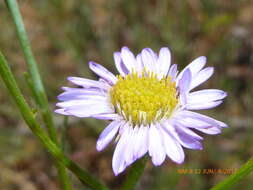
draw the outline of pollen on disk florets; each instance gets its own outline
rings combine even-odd
[[[125,119],[129,121],[135,125],[147,125],[153,123],[162,119],[170,116],[173,110],[176,106],[178,102],[175,82],[172,82],[171,77],[165,77],[159,80],[154,73],[150,72],[149,73],[143,72],[140,74],[134,72],[124,77],[118,75],[118,81],[112,88],[110,92],[111,101],[115,108],[118,113],[122,115]]]

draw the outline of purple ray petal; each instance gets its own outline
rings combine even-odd
[[[57,96],[58,100],[62,101],[66,101],[76,99],[84,99],[92,95],[97,96],[106,96],[105,92],[103,90],[97,89],[81,89],[77,88],[74,90],[69,90],[64,92]]]
[[[199,128],[194,128],[197,130],[202,132],[206,134],[212,135],[216,135],[221,133],[221,129],[218,127],[210,127],[208,128],[201,128],[203,129]]]
[[[70,114],[66,113],[64,108],[62,109],[57,109],[53,112],[64,115],[68,115]]]
[[[97,88],[107,90],[112,87],[108,84],[107,84],[101,82],[88,79],[77,77],[68,77],[67,79],[74,84],[85,87],[86,88]]]
[[[176,79],[178,72],[177,68],[177,64],[173,64],[170,68],[168,73],[168,77],[169,75],[172,79],[172,81],[176,81]]]
[[[101,151],[110,143],[117,133],[120,126],[124,124],[124,122],[122,121],[114,121],[112,122],[104,129],[100,135],[98,140],[97,141],[96,147],[98,151]]]
[[[116,67],[119,72],[121,76],[124,76],[128,74],[129,72],[127,68],[125,66],[123,62],[121,57],[121,53],[119,52],[115,52],[114,55],[114,60]]]
[[[161,165],[164,161],[166,157],[166,155],[163,144],[162,139],[163,138],[160,133],[156,126],[155,126],[151,124],[149,131],[149,144],[148,151],[149,149],[149,154],[152,158],[152,161],[155,166]]]
[[[179,164],[183,163],[185,155],[183,149],[178,141],[170,135],[163,130],[160,130],[163,136],[163,142],[167,156],[170,157],[171,160]]]
[[[162,124],[162,129],[166,132],[171,135],[183,146],[190,149],[197,149],[201,150],[202,148],[202,144],[198,141],[201,139],[197,138],[196,139],[196,135],[194,136],[191,134],[193,133],[192,131],[188,129],[188,131],[184,130],[182,130],[180,126],[173,126],[171,125],[167,122]],[[189,132],[190,131],[192,132]]]
[[[108,114],[99,114],[93,115],[90,117],[102,120],[119,120],[123,118],[119,115],[114,113],[110,114],[106,113]]]
[[[138,158],[137,159],[143,156],[147,153],[148,149],[148,127],[141,126],[138,130],[135,141],[134,156]]]
[[[111,84],[115,84],[117,81],[118,80],[114,75],[101,65],[94,62],[90,61],[89,64],[90,69],[94,72],[99,76],[106,80],[107,81]]]
[[[197,140],[188,134],[181,130],[182,129],[178,127],[176,130],[178,134],[180,140],[180,144],[182,144],[182,146],[183,146],[190,149],[202,150],[203,148],[202,143]]]
[[[142,62],[144,66],[144,68],[148,71],[152,72],[156,72],[156,62],[155,58],[152,54],[151,51],[153,52],[153,51],[149,49],[147,48],[146,48],[142,50],[141,54]]]
[[[213,75],[214,69],[213,67],[208,67],[204,69],[197,73],[192,80],[190,87],[190,91],[191,90],[198,86],[206,81]]]
[[[179,115],[177,116],[179,120],[182,119],[180,120],[185,120],[187,121],[186,122],[190,123],[190,122],[186,120],[188,119],[189,119],[193,120],[192,124],[194,124],[194,122],[196,122],[195,124],[197,127],[198,123],[198,122],[203,123],[203,122],[207,124],[206,126],[211,126],[222,127],[226,127],[228,126],[224,123],[220,121],[214,119],[205,115],[194,112],[184,110],[177,114]],[[205,126],[199,126],[199,127],[203,128]],[[179,116],[181,117],[178,117]]]
[[[186,127],[182,126],[178,126],[177,125],[176,130],[179,128],[180,128],[180,132],[181,131],[188,134],[190,136],[196,140],[201,141],[203,140],[203,137],[200,136],[194,132],[190,129]]]
[[[83,105],[98,104],[105,104],[109,105],[108,100],[108,98],[104,96],[92,95],[84,95],[82,99],[74,99],[62,102],[59,102],[55,105],[62,108],[66,108],[72,106],[81,105],[79,106]]]
[[[92,104],[76,105],[65,108],[65,112],[71,115],[78,117],[92,117],[94,115],[108,113],[114,113],[114,110],[110,105],[104,104],[99,103],[101,104],[94,103],[96,104]]]
[[[168,75],[166,74],[170,71],[169,70],[171,63],[171,55],[170,50],[166,47],[164,47],[160,49],[158,61],[157,66],[160,74],[163,75]]]
[[[187,100],[188,104],[201,104],[206,102],[210,102],[224,99],[227,95],[227,93],[221,90],[215,89],[208,89],[204,90],[201,90],[193,92],[188,95]]]
[[[141,53],[139,53],[136,57],[137,64],[136,66],[136,70],[139,74],[140,73],[143,71],[144,66],[142,60]]]
[[[137,64],[134,54],[126,47],[123,47],[121,50],[121,57],[126,68],[127,68],[130,73],[134,70],[135,70],[135,68]]]
[[[181,105],[185,105],[187,102],[187,97],[189,90],[189,89],[191,82],[191,73],[189,69],[186,69],[183,74],[181,79],[179,80],[178,85],[180,93],[180,99]]]
[[[191,110],[201,110],[210,109],[218,106],[224,101],[219,100],[221,101],[216,101],[201,103],[202,102],[193,104],[187,103],[186,108],[186,109]]]
[[[116,146],[113,156],[112,162],[112,166],[114,173],[116,176],[120,173],[124,171],[126,167],[125,158],[125,149],[128,143],[129,131],[129,126],[124,125],[124,132],[123,130],[122,135],[119,140]]]
[[[126,166],[128,166],[134,162],[137,158],[134,154],[134,149],[136,145],[135,142],[136,137],[137,133],[135,132],[137,132],[137,128],[133,129],[131,126],[130,129],[128,137],[128,143],[125,149],[125,160]]]
[[[206,62],[206,57],[204,56],[200,56],[202,57],[199,57],[194,60],[182,70],[178,76],[179,80],[181,78],[183,74],[186,69],[190,69],[191,73],[192,73],[192,77],[196,77],[194,76],[205,66]]]

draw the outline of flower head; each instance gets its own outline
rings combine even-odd
[[[101,152],[115,137],[117,144],[114,153],[112,163],[113,170],[116,176],[125,170],[125,168],[141,157],[148,153],[152,159],[153,165],[161,165],[167,156],[173,161],[179,164],[184,161],[184,152],[182,147],[193,149],[202,149],[201,141],[204,139],[194,131],[198,131],[212,135],[220,133],[222,128],[228,126],[224,123],[213,118],[191,111],[196,110],[210,109],[218,106],[227,95],[225,92],[217,89],[208,89],[192,92],[192,90],[210,78],[213,73],[214,69],[210,67],[203,68],[206,62],[206,58],[202,56],[193,61],[179,73],[176,64],[171,65],[171,55],[168,48],[161,48],[159,55],[148,48],[144,49],[135,57],[127,47],[123,47],[121,52],[114,52],[114,59],[116,67],[120,74],[116,76],[99,64],[92,62],[89,63],[89,67],[93,71],[101,78],[97,81],[76,77],[69,77],[68,80],[80,88],[75,88],[63,87],[64,92],[57,97],[61,101],[56,105],[61,108],[56,110],[57,113],[79,117],[90,117],[112,121],[102,132],[97,142],[97,150]]]

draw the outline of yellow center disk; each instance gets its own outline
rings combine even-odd
[[[115,108],[118,113],[122,115],[125,119],[129,121],[135,125],[147,125],[153,123],[162,119],[163,118],[169,117],[176,106],[178,102],[177,93],[176,89],[175,82],[172,82],[170,77],[163,78],[159,80],[154,73],[147,73],[143,71],[142,74],[137,74],[136,72],[129,74],[123,78],[122,76],[118,76],[118,81],[112,88],[110,92],[111,101]]]

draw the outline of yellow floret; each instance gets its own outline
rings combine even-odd
[[[163,78],[159,80],[154,73],[149,73],[143,72],[142,74],[138,74],[135,72],[130,74],[129,74],[123,78],[122,76],[118,76],[118,81],[112,88],[110,92],[111,101],[115,108],[118,113],[122,115],[126,119],[135,125],[140,125],[142,124],[147,125],[153,123],[162,119],[163,118],[169,117],[172,112],[178,103],[177,93],[175,84],[170,77]]]

